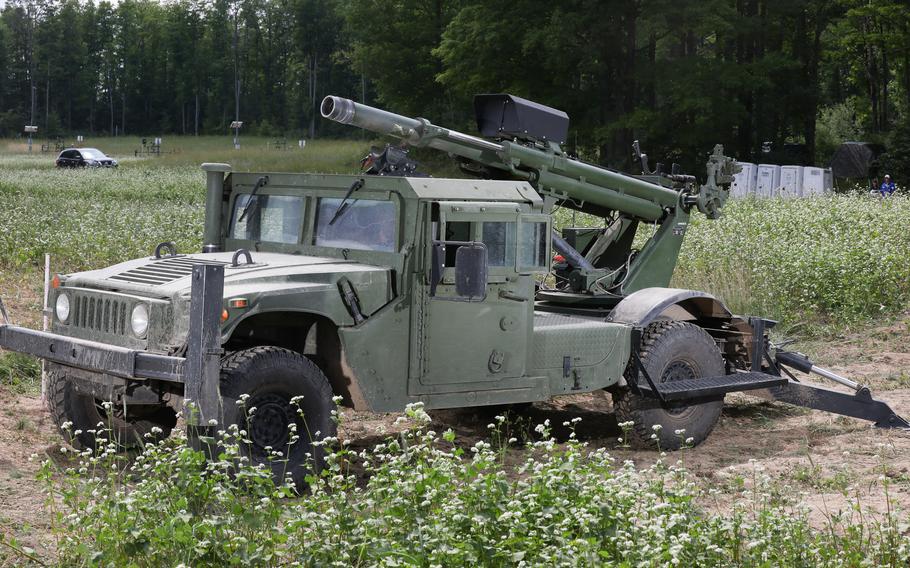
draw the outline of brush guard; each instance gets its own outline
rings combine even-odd
[[[104,378],[105,385],[112,384],[115,377],[139,384],[151,380],[183,384],[187,434],[192,446],[205,452],[208,458],[219,455],[214,438],[223,418],[219,387],[221,348],[221,317],[224,280],[224,266],[203,264],[193,267],[186,357],[166,356],[12,325],[5,307],[0,298],[0,349],[32,355],[54,363],[88,371]]]

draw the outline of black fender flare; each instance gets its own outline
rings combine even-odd
[[[626,324],[641,329],[662,317],[667,317],[675,320],[688,321],[701,327],[721,342],[724,355],[727,362],[739,367],[751,360],[753,329],[746,319],[733,314],[724,303],[709,293],[693,290],[657,287],[652,287],[639,290],[625,297],[611,312],[607,319],[612,322]]]
[[[677,319],[693,319],[697,320],[712,319],[731,320],[734,316],[722,302],[712,295],[705,292],[683,289],[652,287],[639,290],[627,296],[611,311],[608,320],[617,323],[623,323],[639,327],[646,326],[664,315]],[[679,311],[684,310],[689,316]]]

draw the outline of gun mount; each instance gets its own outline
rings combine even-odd
[[[329,119],[400,139],[406,145],[434,148],[459,158],[463,170],[481,177],[515,179],[529,182],[545,200],[549,209],[559,206],[604,218],[604,228],[584,239],[574,239],[578,232],[565,231],[565,238],[554,235],[553,246],[566,260],[569,267],[562,276],[561,289],[578,294],[618,297],[648,287],[669,285],[691,210],[696,209],[712,219],[717,218],[726,200],[737,166],[734,160],[723,155],[723,146],[717,145],[708,160],[706,183],[699,185],[694,176],[677,174],[634,176],[574,159],[559,147],[567,135],[569,119],[565,113],[515,96],[500,95],[477,95],[475,102],[478,131],[493,139],[485,139],[435,125],[423,118],[410,118],[335,96],[326,96],[321,105],[321,114]],[[655,230],[640,249],[632,248],[639,223],[655,224]]]

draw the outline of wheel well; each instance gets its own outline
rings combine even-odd
[[[644,327],[656,320],[667,318],[682,321],[688,321],[702,328],[715,338],[722,350],[724,357],[730,366],[746,368],[751,354],[752,327],[741,317],[734,315],[720,300],[709,294],[699,291],[664,288],[646,288],[628,296],[619,303],[611,315],[612,321],[626,323],[640,327]]]
[[[751,359],[751,349],[752,327],[742,317],[732,314],[721,301],[711,297],[694,297],[668,306],[660,312],[659,317],[690,322],[702,328],[716,340],[731,371],[735,368],[748,368],[748,363]]]
[[[354,379],[343,360],[343,351],[337,331],[337,326],[329,319],[319,315],[297,312],[267,312],[248,317],[239,323],[224,346],[225,351],[235,351],[268,345],[282,347],[306,355],[325,373],[332,387],[333,394],[342,396],[344,405],[361,409],[359,390]]]

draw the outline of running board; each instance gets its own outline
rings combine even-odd
[[[748,394],[764,399],[788,403],[794,405],[870,421],[878,428],[893,428],[910,429],[910,423],[896,414],[888,404],[880,400],[873,398],[868,388],[862,386],[854,393],[846,393],[811,384],[788,379],[784,384],[766,389],[753,391]]]
[[[741,372],[734,374],[673,381],[655,384],[656,394],[649,383],[639,383],[638,387],[642,395],[658,398],[664,401],[672,401],[707,398],[717,398],[731,392],[750,391],[758,389],[768,389],[786,384],[789,379],[760,372]]]

